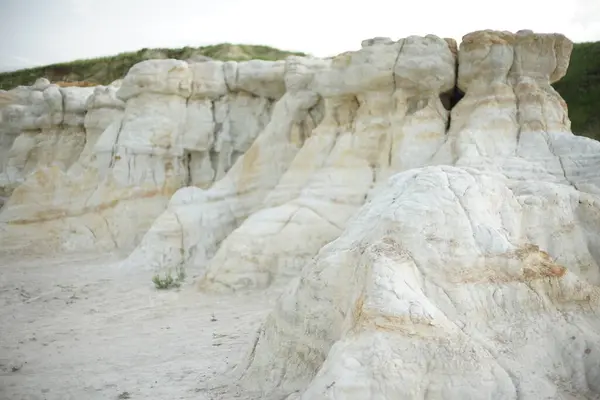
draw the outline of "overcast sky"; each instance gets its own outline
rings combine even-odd
[[[271,45],[282,49],[303,51],[318,56],[327,56],[359,48],[361,40],[377,36],[386,36],[397,39],[411,35],[435,34],[441,37],[452,37],[458,40],[466,33],[481,29],[510,30],[529,29],[539,32],[561,32],[575,42],[600,40],[600,0],[572,0],[560,2],[545,0],[509,0],[484,2],[480,0],[424,0],[404,1],[371,0],[365,1],[337,0],[91,0],[0,0],[0,70],[5,70],[115,54],[144,48],[198,46],[223,42]]]

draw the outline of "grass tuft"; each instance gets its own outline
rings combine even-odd
[[[170,269],[165,272],[164,276],[157,274],[152,277],[152,281],[155,285],[156,289],[163,290],[174,288],[179,288],[186,278],[186,274],[184,269],[181,265],[175,268],[175,276],[174,278]]]

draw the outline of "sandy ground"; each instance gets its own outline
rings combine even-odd
[[[276,292],[226,296],[211,296],[198,292],[192,284],[193,275],[180,290],[155,290],[147,271],[127,271],[119,268],[114,256],[81,254],[55,258],[30,256],[23,258],[0,255],[0,400],[128,399],[256,399],[260,396],[241,392],[232,385],[222,385],[231,379],[230,371],[244,356],[262,320],[272,306]]]

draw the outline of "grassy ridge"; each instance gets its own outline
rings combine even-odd
[[[0,89],[7,90],[20,85],[32,85],[37,78],[44,77],[53,82],[65,82],[82,81],[97,84],[109,84],[115,80],[123,78],[132,66],[142,61],[150,59],[177,59],[184,60],[200,56],[204,56],[219,60],[241,61],[254,59],[269,60],[279,60],[291,55],[305,55],[304,53],[284,51],[267,46],[247,45],[237,45],[225,43],[197,48],[189,47],[174,49],[159,48],[155,49],[142,49],[136,52],[121,53],[115,56],[81,60],[8,72],[0,73]]]
[[[123,53],[116,56],[76,61],[4,73],[0,73],[0,89],[7,90],[19,85],[32,85],[38,77],[45,77],[53,82],[64,82],[83,81],[89,83],[106,85],[115,80],[122,78],[133,65],[144,60],[156,58],[171,58],[184,60],[199,56],[205,56],[215,59],[240,61],[253,59],[272,60],[282,59],[290,55],[305,55],[301,53],[284,51],[267,46],[239,45],[225,43],[197,48],[187,47],[176,49],[142,49],[136,52]],[[600,140],[600,42],[575,43],[567,75],[563,79],[553,85],[569,105],[569,115],[572,122],[572,129],[574,133]]]

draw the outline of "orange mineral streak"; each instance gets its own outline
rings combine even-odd
[[[126,201],[145,199],[161,196],[170,197],[176,190],[176,188],[166,188],[157,190],[156,189],[142,192],[138,192],[132,195],[120,197],[114,199],[100,204],[89,207],[85,207],[77,212],[71,213],[64,210],[54,210],[36,213],[33,218],[21,219],[7,221],[7,224],[12,225],[24,225],[42,222],[46,222],[58,219],[76,217],[95,212],[101,212],[115,207],[120,203]]]

